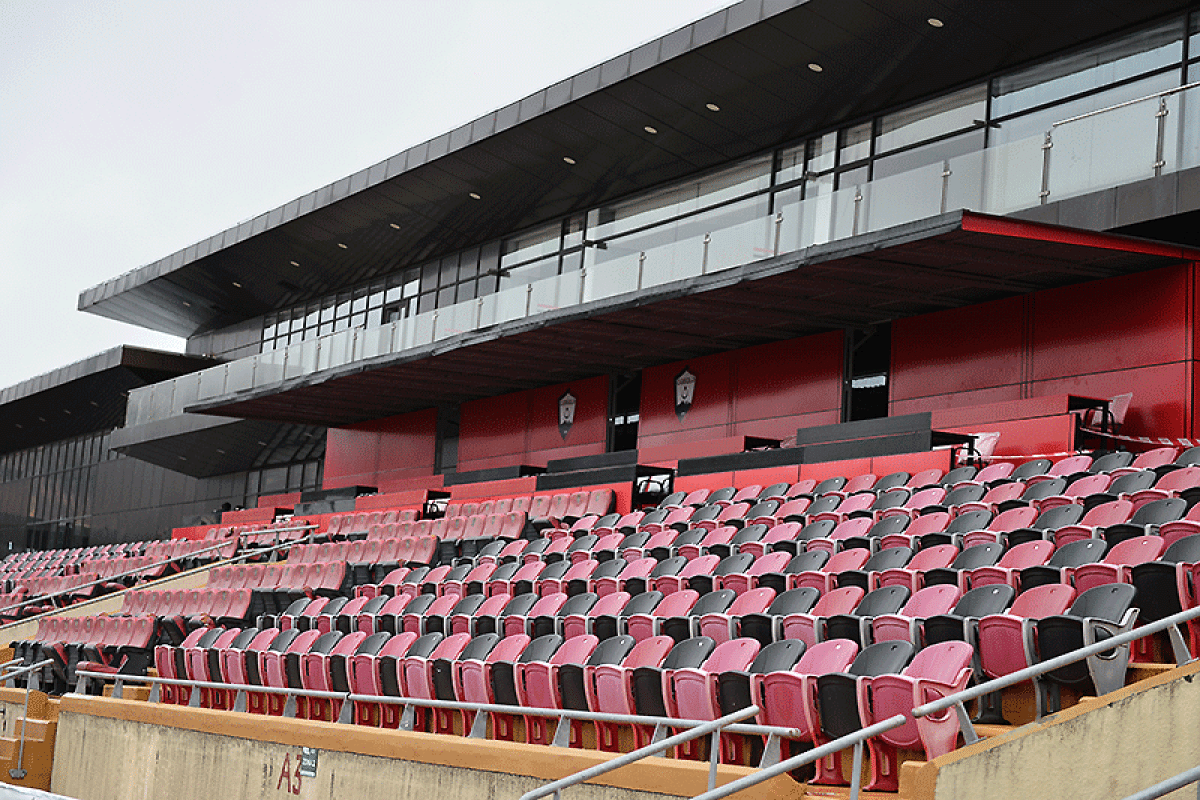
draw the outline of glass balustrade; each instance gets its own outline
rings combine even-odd
[[[126,424],[139,425],[181,414],[185,407],[235,393],[269,388],[289,379],[411,349],[476,330],[692,278],[782,254],[963,209],[998,215],[1200,165],[1200,87],[1191,87],[1160,97],[1156,96],[1054,124],[1049,132],[959,156],[875,181],[831,191],[824,175],[808,184],[813,195],[804,199],[799,188],[778,192],[771,212],[765,194],[698,214],[589,244],[582,270],[552,276],[371,328],[350,329],[131,391]]]

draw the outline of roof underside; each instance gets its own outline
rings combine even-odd
[[[12,452],[97,431],[119,427],[125,420],[127,391],[215,365],[211,359],[187,356],[126,346],[110,350],[0,391],[0,453]]]
[[[956,211],[943,216],[644,291],[635,295],[571,308],[481,330],[390,356],[296,378],[264,389],[219,399],[187,409],[211,414],[335,426],[608,373],[633,371],[658,364],[840,328],[860,327],[1074,283],[1151,269],[1200,258],[1200,254],[1140,240],[1030,224]]]
[[[1185,0],[1009,0],[1003,3],[952,0],[747,0],[659,39],[184,250],[81,293],[80,309],[184,337],[219,328],[482,242],[672,180],[967,83],[1190,6]],[[946,23],[938,30],[925,21],[935,16]],[[704,109],[710,101],[721,106],[718,114]],[[819,75],[808,68],[810,61],[823,65]],[[659,135],[647,135],[644,125],[656,126]]]

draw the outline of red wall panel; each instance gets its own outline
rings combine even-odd
[[[894,322],[890,413],[902,414],[1068,393],[1105,398],[1132,391],[1133,400],[1124,430],[1135,435],[1186,436],[1195,430],[1190,411],[1193,346],[1193,265],[1184,265],[1044,291],[1032,295],[902,320]],[[1016,426],[1008,435],[1027,437],[1018,442],[1001,442],[1004,449],[1051,446],[1061,435],[1046,436],[1025,426]],[[984,423],[973,430],[996,430],[997,426]]]
[[[606,447],[607,425],[608,377],[600,377],[463,403],[461,408],[458,471],[468,471],[521,463],[544,465],[547,460],[603,453]],[[577,398],[574,424],[564,440],[558,429],[558,401],[568,390]]]
[[[793,437],[798,426],[835,423],[840,417],[843,334],[839,331],[752,347],[721,354],[645,369],[642,376],[641,419],[639,426],[639,448],[657,447],[684,442],[722,438],[734,435],[756,435],[782,439]],[[674,404],[675,378],[686,368],[696,376],[695,400],[682,421],[676,416]]]
[[[892,357],[891,398],[893,402],[942,395],[949,395],[1021,383],[1022,377],[1022,298],[1016,297],[965,308],[955,309],[895,321],[892,326]],[[955,404],[973,404],[995,402],[1009,397],[989,397]],[[936,406],[924,406],[919,410],[927,410]]]
[[[437,409],[427,410],[372,421],[342,428],[330,428],[328,432],[323,483],[325,488],[353,485],[372,485],[383,489],[382,483],[393,485],[407,477],[429,476],[434,474]]]
[[[1180,266],[1037,293],[1034,301],[1032,379],[1036,381],[1075,375],[1183,361],[1187,356],[1188,338],[1188,268]]]

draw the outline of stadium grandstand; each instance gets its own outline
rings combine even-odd
[[[1123,798],[1197,767],[1200,757],[1200,407],[1200,4],[1179,1],[745,0],[239,225],[80,293],[79,310],[186,337],[184,355],[122,347],[0,391],[0,619],[4,624],[0,701],[0,779],[76,799],[397,796],[658,798],[663,797]]]

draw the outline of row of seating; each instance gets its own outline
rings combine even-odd
[[[196,633],[195,638],[179,649],[161,648],[155,654],[160,673],[214,681],[403,697],[706,720],[743,708],[757,698],[769,698],[761,722],[800,730],[802,739],[830,739],[843,698],[806,689],[823,676],[894,676],[909,687],[907,699],[883,689],[868,709],[851,708],[863,725],[922,703],[914,689],[918,680],[929,690],[948,693],[963,688],[970,676],[971,646],[951,641],[920,651],[906,643],[886,643],[862,650],[852,641],[833,640],[811,647],[790,639],[764,647],[752,638],[720,642],[701,636],[678,642],[664,635],[640,641],[621,635],[602,642],[592,635],[566,640],[556,634],[499,638],[496,634],[382,633],[215,629]],[[416,711],[417,725],[441,733],[468,732],[474,723],[474,712]],[[357,723],[397,728],[400,718],[398,705],[359,702],[353,712]],[[930,758],[954,749],[958,722],[925,724],[922,731]],[[297,711],[300,717],[330,719],[340,711],[340,702],[301,698]],[[523,719],[526,741],[548,744],[552,727],[545,718],[531,714]],[[743,748],[760,750],[761,742],[728,735],[722,741],[722,760],[741,762]],[[491,720],[494,739],[516,739],[516,719],[494,712]],[[602,750],[617,751],[617,726],[612,723],[597,723],[597,741]],[[261,713],[282,713],[283,700],[251,693],[250,710]],[[232,703],[231,691],[201,691],[201,705],[227,709]],[[879,754],[879,774],[895,776],[894,762]],[[167,701],[185,703],[191,698],[189,690],[172,689]],[[698,757],[695,743],[680,747],[679,757]],[[648,743],[650,731],[636,725],[637,744]],[[575,723],[571,740],[578,747],[582,726]]]

